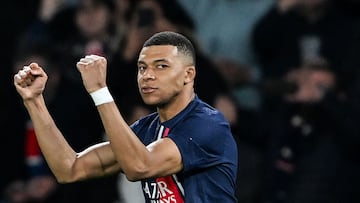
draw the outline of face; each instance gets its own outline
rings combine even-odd
[[[76,17],[76,23],[81,32],[87,37],[91,38],[93,37],[97,37],[102,34],[107,32],[107,26],[109,26],[111,13],[110,12],[105,5],[101,4],[96,4],[91,0],[83,0],[83,3],[81,7],[77,12]]]
[[[141,27],[151,28],[151,31],[150,36],[155,33],[158,32],[166,30],[171,31],[177,32],[177,26],[172,23],[164,14],[164,12],[159,2],[155,0],[143,0],[139,2],[137,9],[138,9],[133,19],[137,22],[138,26]],[[143,12],[140,11],[145,11],[143,10],[149,11],[146,16]]]
[[[184,84],[191,82],[193,78],[191,73],[192,67],[185,63],[184,56],[178,52],[177,47],[169,45],[162,45],[160,46],[153,46],[145,47],[141,50],[138,61],[138,74],[137,78],[139,91],[145,103],[149,105],[164,106],[184,95]]]

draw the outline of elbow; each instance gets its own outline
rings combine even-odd
[[[141,179],[137,177],[139,176],[130,175],[125,174],[128,181],[133,182],[135,182],[141,180]]]
[[[132,171],[130,172],[125,173],[125,175],[128,181],[133,182],[135,182],[143,179],[146,178],[143,174],[144,173]]]
[[[61,184],[73,183],[76,182],[87,179],[86,174],[82,173],[77,173],[73,171],[69,171],[65,172],[67,170],[63,170],[62,173],[54,173],[56,181]]]
[[[78,179],[74,178],[73,178],[66,176],[55,175],[55,178],[58,183],[63,184],[73,183],[79,181]]]
[[[71,183],[73,182],[66,179],[62,179],[56,178],[57,182],[61,184],[64,184]]]
[[[139,175],[140,174],[128,174],[130,175],[125,174],[128,181],[132,182],[136,182],[141,180],[147,178],[147,177]]]
[[[55,176],[57,182],[61,184],[65,184],[75,182],[70,179],[65,178],[61,177],[59,177]]]
[[[141,180],[145,178],[149,178],[150,177],[148,172],[147,168],[141,167],[132,167],[122,171],[124,172],[124,173],[128,181],[129,180],[131,182],[135,182]]]

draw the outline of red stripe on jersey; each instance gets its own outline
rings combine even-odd
[[[184,203],[184,200],[183,196],[176,183],[172,176],[169,176],[165,177],[161,177],[156,179],[157,187],[158,185],[159,198],[160,202],[165,202],[180,203]]]
[[[165,130],[163,136],[163,137],[167,137],[170,129],[169,128],[165,128]]]

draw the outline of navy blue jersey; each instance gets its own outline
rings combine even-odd
[[[176,144],[181,154],[183,163],[183,171],[168,177],[157,178],[142,180],[142,189],[147,203],[179,203],[183,202],[190,203],[209,203],[213,202],[220,203],[231,203],[236,202],[235,193],[235,184],[237,169],[237,146],[231,132],[229,124],[221,113],[212,107],[202,101],[197,96],[186,108],[173,118],[161,124],[158,113],[154,113],[147,116],[134,123],[131,127],[143,143],[147,145],[157,140],[166,137],[172,139]]]

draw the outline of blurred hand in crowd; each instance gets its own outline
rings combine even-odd
[[[333,72],[324,68],[318,67],[314,65],[303,65],[305,66],[293,70],[288,73],[286,77],[287,81],[296,85],[297,89],[295,92],[287,95],[286,96],[287,101],[293,102],[308,103],[320,101],[323,98],[327,91],[335,87],[335,76]]]

